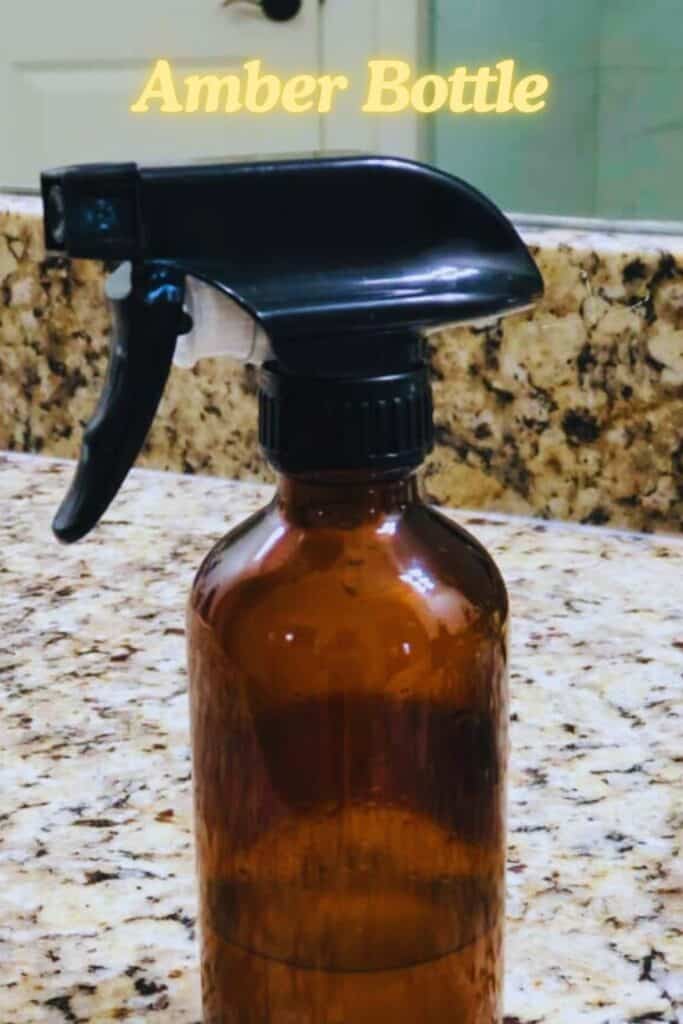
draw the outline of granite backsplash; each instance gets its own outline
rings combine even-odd
[[[436,407],[437,445],[426,467],[426,490],[436,503],[651,530],[683,531],[683,240],[673,236],[590,234],[536,229],[523,232],[544,276],[547,294],[534,312],[513,316],[486,330],[455,328],[430,337]],[[82,428],[92,412],[106,369],[110,325],[98,266],[44,256],[38,199],[0,196],[0,449],[76,457]],[[174,369],[140,465],[255,480],[271,479],[257,446],[255,370],[209,359],[191,371]]]

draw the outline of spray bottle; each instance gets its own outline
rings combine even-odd
[[[113,343],[104,393],[86,433],[73,485],[53,521],[56,535],[67,543],[87,535],[112,502],[144,442],[174,359],[183,366],[207,356],[228,355],[260,364],[259,443],[280,478],[273,501],[211,548],[196,577],[188,605],[187,626],[205,1024],[493,1024],[500,1020],[504,902],[508,604],[504,584],[492,558],[472,536],[423,502],[417,471],[433,444],[433,413],[424,339],[432,329],[525,310],[543,291],[539,272],[511,224],[492,203],[465,183],[422,164],[370,156],[305,156],[151,168],[129,164],[76,166],[42,175],[47,249],[118,265],[107,286],[114,310]]]

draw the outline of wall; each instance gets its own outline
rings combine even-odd
[[[477,116],[437,115],[433,125],[433,149],[437,164],[476,183],[508,210],[558,215],[683,220],[680,175],[683,164],[683,120],[680,109],[683,80],[683,5],[677,0],[554,0],[477,0],[432,0],[432,48],[434,64],[443,72],[460,63],[476,67],[514,56],[522,73],[544,72],[553,83],[545,112],[535,115]]]

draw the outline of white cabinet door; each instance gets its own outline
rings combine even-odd
[[[243,1],[226,6],[216,0],[4,0],[0,33],[0,187],[36,187],[41,168],[74,162],[132,160],[147,162],[251,153],[314,150],[322,145],[320,114],[162,114],[158,112],[132,115],[128,107],[138,96],[157,59],[167,58],[179,80],[194,73],[241,73],[244,62],[260,58],[264,68],[283,76],[304,72],[318,73],[321,56],[319,0],[304,0],[299,15],[289,22],[269,21],[258,6]]]

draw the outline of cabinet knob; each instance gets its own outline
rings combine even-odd
[[[254,6],[260,7],[267,18],[274,21],[283,22],[291,20],[299,14],[302,4],[302,0],[223,0],[223,7],[231,6],[236,3],[248,3]]]

